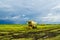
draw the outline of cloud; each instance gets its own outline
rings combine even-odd
[[[56,6],[51,9],[53,9],[60,8],[60,5],[56,5]]]
[[[0,18],[0,19],[5,20],[16,20],[20,18],[20,15],[16,16],[11,17],[13,16],[8,16]]]
[[[50,9],[50,13],[47,14],[47,16],[42,17],[42,21],[43,21],[46,22],[44,21],[49,22],[53,22],[51,23],[56,22],[58,22],[56,23],[60,22],[60,17],[59,19],[60,15],[60,5],[57,5],[55,6]]]
[[[13,6],[9,5],[10,4],[6,4],[0,1],[0,10],[8,11],[12,12],[10,11],[14,11]]]
[[[11,8],[11,6],[3,3],[3,2],[0,1],[0,6],[1,4],[0,8]]]
[[[60,5],[58,4],[56,5],[51,8],[49,13],[44,16],[40,18],[43,22],[47,23],[51,23],[49,22],[54,23],[54,22],[59,23],[60,21],[60,17],[59,19],[60,15]]]
[[[56,20],[60,20],[59,18],[60,16],[59,17],[60,13],[59,11],[60,9],[60,5],[56,5],[59,4],[60,4],[60,1],[59,3],[60,0],[6,0],[4,1],[5,0],[0,0],[0,19],[8,20],[15,21],[15,23],[20,23],[21,22],[22,23],[28,20],[34,20],[40,23],[41,21],[48,21],[49,23],[52,22],[59,22]],[[57,15],[57,13],[58,13],[58,14]],[[45,23],[46,23],[47,22],[45,22]]]
[[[60,17],[59,19],[60,15],[60,14],[57,15],[51,14],[46,15],[48,16],[42,17],[42,21],[53,22],[60,22]]]
[[[49,12],[45,14],[44,14],[41,16],[37,16],[35,20],[39,22],[40,23],[60,23],[60,5],[57,5],[53,6],[50,10],[49,8]]]
[[[51,12],[56,14],[60,14],[60,5],[57,4],[57,5],[52,8],[51,7]]]

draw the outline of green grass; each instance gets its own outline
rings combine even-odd
[[[0,30],[3,31],[23,31],[28,30],[28,26],[26,25],[12,24],[8,25],[9,24],[3,25],[1,23],[0,28]],[[37,29],[35,30],[37,30],[41,29],[39,30],[43,29],[41,30],[46,29],[56,28],[60,28],[60,25],[56,24],[58,25],[53,25],[55,24],[51,25],[46,25],[40,26],[42,25],[37,25]],[[33,30],[35,29],[30,29]]]
[[[0,24],[0,33],[4,34],[9,34],[7,33],[13,32],[15,35],[17,33],[18,36],[19,32],[25,33],[25,34],[29,32],[32,32],[43,31],[43,34],[42,32],[41,35],[46,34],[44,32],[46,30],[50,30],[49,32],[58,32],[56,31],[60,30],[60,24],[39,24],[37,25],[37,29],[30,29],[29,30],[28,25],[24,24],[25,25],[21,24],[6,24],[2,25],[4,24]],[[50,38],[43,39],[46,40],[60,40],[60,35],[59,35],[55,37],[48,39]],[[33,38],[22,38],[18,39],[12,39],[15,40],[21,40],[19,39],[24,40],[33,40]],[[9,38],[4,38],[6,36],[2,36],[2,37],[0,35],[0,39],[1,38],[3,37],[3,40],[9,40]],[[43,40],[41,37],[39,40]],[[31,34],[31,35],[35,35],[35,34]],[[40,34],[38,34],[36,35],[40,35]],[[54,29],[52,30],[49,29]],[[12,35],[10,35],[10,36],[11,36]],[[8,36],[9,36],[9,35],[8,35]]]

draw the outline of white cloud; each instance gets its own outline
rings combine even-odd
[[[59,19],[60,15],[60,14],[55,14],[57,15],[51,14],[52,15],[48,14],[47,16],[43,17],[42,16],[42,21],[54,22],[60,22],[60,17]]]
[[[14,20],[14,21],[19,19],[20,17],[20,15],[16,16],[12,16],[14,17],[8,16],[1,18],[0,19],[5,20]]]
[[[49,13],[42,17],[41,18],[41,19],[44,23],[45,21],[48,22],[53,22],[51,23],[56,22],[60,22],[60,5],[57,5],[51,8]]]
[[[14,11],[14,10],[13,6],[0,1],[0,9],[2,9],[6,11]]]
[[[55,9],[60,8],[60,4],[58,4],[51,9]]]
[[[27,17],[25,17],[24,20],[26,20],[26,21],[30,19]]]

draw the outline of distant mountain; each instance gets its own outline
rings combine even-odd
[[[14,24],[14,22],[10,20],[0,20],[0,24]]]
[[[6,20],[0,20],[0,24],[26,24],[26,21],[22,21],[24,20],[17,22],[18,21]]]

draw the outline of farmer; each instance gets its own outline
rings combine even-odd
[[[33,21],[28,21],[28,27],[32,29],[38,28],[36,27],[37,23]]]

